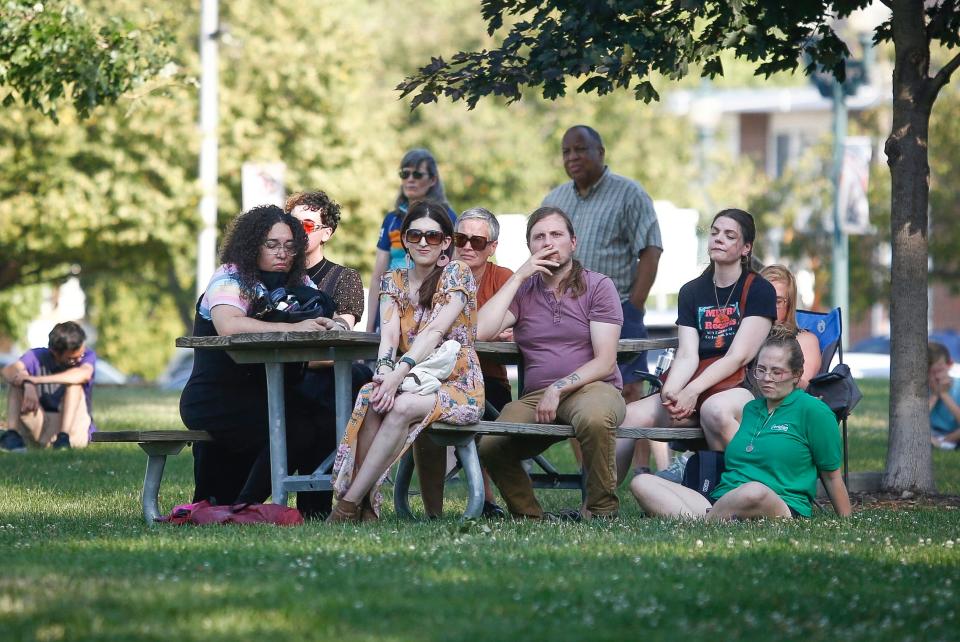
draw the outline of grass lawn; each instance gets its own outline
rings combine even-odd
[[[824,514],[805,521],[703,525],[644,519],[624,494],[620,521],[609,524],[538,524],[491,521],[463,524],[455,517],[465,504],[463,488],[449,486],[449,518],[428,523],[395,521],[391,511],[374,527],[307,525],[300,527],[144,527],[138,499],[145,458],[136,446],[97,444],[85,450],[0,455],[0,640],[520,640],[954,640],[960,637],[957,592],[960,587],[960,510],[863,510],[844,522]],[[105,430],[178,428],[177,395],[142,388],[97,389],[95,417]],[[886,382],[865,382],[865,398],[851,424],[851,469],[882,470],[886,439]],[[161,500],[164,508],[188,499],[192,489],[189,453],[169,460]],[[934,453],[937,480],[942,492],[960,493],[960,453]],[[542,491],[548,509],[575,505],[578,498],[573,492]],[[563,444],[549,454],[556,464],[572,461]]]

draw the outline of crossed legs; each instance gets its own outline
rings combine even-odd
[[[786,503],[768,487],[758,482],[749,482],[723,495],[711,508],[710,503],[704,496],[694,490],[649,474],[635,476],[630,485],[631,491],[646,514],[656,517],[676,517],[717,521],[738,518],[745,519],[767,517],[792,518],[792,514]]]

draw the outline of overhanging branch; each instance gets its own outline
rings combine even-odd
[[[939,92],[941,88],[949,82],[952,74],[955,71],[960,67],[960,54],[956,54],[949,62],[944,65],[932,80],[932,88],[934,96]]]

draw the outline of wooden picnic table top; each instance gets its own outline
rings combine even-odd
[[[375,333],[334,330],[332,331],[251,333],[206,337],[186,336],[176,339],[176,346],[186,348],[233,349],[237,350],[261,348],[288,347],[374,346],[379,344],[380,335]],[[633,353],[677,346],[677,339],[673,337],[658,339],[620,339],[618,353]],[[488,355],[519,355],[519,350],[515,342],[495,342],[479,341],[475,346],[478,353]]]

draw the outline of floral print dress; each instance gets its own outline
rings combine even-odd
[[[381,282],[381,296],[391,297],[400,316],[399,354],[408,351],[419,332],[429,324],[455,293],[461,293],[468,301],[440,342],[452,339],[460,343],[461,347],[452,373],[435,394],[436,400],[433,409],[408,435],[401,456],[426,426],[435,421],[464,425],[479,422],[484,410],[484,384],[478,357],[474,347],[477,329],[476,283],[469,267],[461,261],[453,261],[444,268],[429,310],[410,301],[407,269],[396,269],[384,275]],[[332,475],[334,491],[339,499],[347,491],[356,472],[356,447],[358,434],[366,415],[374,385],[368,382],[360,391],[337,453]],[[372,506],[379,515],[382,502],[380,488],[388,472],[388,467],[370,492]]]

